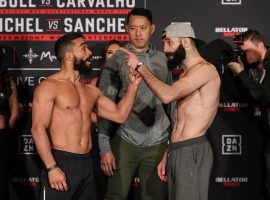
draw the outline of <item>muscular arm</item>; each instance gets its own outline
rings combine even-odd
[[[49,80],[45,80],[39,85],[35,91],[33,100],[32,113],[32,133],[33,137],[38,153],[47,169],[50,168],[56,164],[56,162],[51,152],[51,148],[49,138],[46,131],[49,126],[51,121],[54,104],[55,94],[53,90],[54,85]],[[51,188],[55,189],[59,191],[67,191],[68,187],[67,186],[66,178],[64,173],[58,166],[52,170],[48,171],[48,177]]]
[[[203,64],[199,66],[190,70],[186,76],[178,80],[171,85],[169,85],[161,81],[153,75],[153,74],[149,69],[149,68],[144,65],[143,65],[139,68],[139,72],[147,84],[155,94],[158,98],[160,98],[163,103],[169,103],[179,99],[184,98],[188,96],[208,82],[213,78],[214,69],[211,65],[207,64]]]
[[[129,85],[127,91],[125,95],[118,104],[117,104],[102,94],[99,99],[97,104],[98,114],[104,118],[105,118],[118,123],[124,123],[128,117],[134,103],[138,86],[137,80],[133,80]],[[131,78],[134,79],[134,77]]]
[[[37,87],[34,94],[32,110],[32,133],[35,144],[38,152],[43,162],[47,168],[51,167],[52,166],[56,163],[51,152],[51,148],[49,139],[46,130],[49,126],[51,120],[52,112],[54,104],[54,98],[55,96],[53,92],[52,87],[50,87],[50,83],[44,81]]]
[[[12,128],[14,127],[15,123],[17,120],[19,116],[18,101],[17,92],[16,87],[13,81],[11,81],[11,87],[12,93],[10,97],[9,98],[10,115],[9,122],[9,127]]]
[[[167,104],[174,101],[188,96],[208,82],[212,79],[216,78],[216,72],[214,67],[207,63],[199,64],[191,69],[189,71],[184,77],[175,82],[171,86],[165,83],[160,80],[152,73],[148,67],[143,64],[138,70],[141,75],[147,84],[153,92],[163,103]],[[126,60],[127,64],[130,66],[131,70],[134,70],[136,65],[140,62],[137,56],[127,50],[123,48],[119,48],[124,52],[128,58]]]

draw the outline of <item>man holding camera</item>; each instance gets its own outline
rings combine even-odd
[[[228,63],[228,67],[237,75],[252,98],[255,102],[254,108],[254,112],[257,116],[260,115],[260,122],[262,130],[266,130],[267,139],[264,153],[266,166],[266,177],[265,184],[266,194],[270,200],[270,139],[269,135],[270,131],[270,70],[270,51],[265,45],[261,35],[258,31],[254,30],[249,30],[241,35],[242,42],[239,44],[239,48],[245,53],[245,59],[243,60],[239,57],[237,62],[232,62]],[[245,65],[249,65],[249,70],[244,71]]]

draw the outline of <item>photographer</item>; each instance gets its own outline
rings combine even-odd
[[[254,101],[254,114],[258,117],[262,130],[264,130],[267,136],[265,146],[264,154],[266,166],[265,187],[267,196],[270,200],[270,50],[266,47],[262,38],[259,32],[255,30],[249,30],[241,35],[241,42],[238,46],[240,51],[244,52],[245,56],[238,57],[238,62],[232,62],[228,63],[228,67],[237,75],[250,95]]]

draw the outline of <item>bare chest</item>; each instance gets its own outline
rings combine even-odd
[[[94,104],[94,98],[84,85],[77,83],[74,84],[70,82],[64,82],[66,83],[61,83],[57,88],[57,95],[55,99],[55,106],[59,109],[65,111],[71,111],[79,109],[86,112],[91,112],[93,108]]]

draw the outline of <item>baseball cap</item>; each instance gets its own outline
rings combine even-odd
[[[204,41],[196,38],[195,35],[194,31],[191,25],[187,23],[181,22],[173,22],[165,28],[162,34],[162,40],[166,38],[175,37],[186,38],[190,38],[194,40],[197,46],[202,46],[206,43]]]

